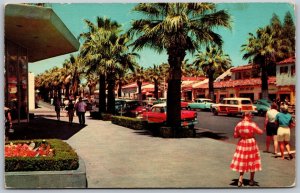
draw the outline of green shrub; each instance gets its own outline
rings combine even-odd
[[[129,128],[137,130],[147,129],[147,121],[139,120],[141,119],[127,117],[121,116],[113,116],[111,117],[111,121],[114,125],[115,124]]]
[[[5,157],[5,172],[20,171],[51,171],[72,170],[76,170],[79,166],[79,159],[77,153],[65,142],[61,140],[57,139],[46,139],[47,143],[49,143],[51,147],[54,151],[54,157]],[[9,141],[7,144],[11,142],[15,144],[23,143],[29,143],[25,140],[19,140],[17,141]],[[32,140],[37,144],[42,143],[42,140]]]

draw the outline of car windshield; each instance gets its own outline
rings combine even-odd
[[[252,104],[250,100],[243,100],[242,99],[241,104]]]

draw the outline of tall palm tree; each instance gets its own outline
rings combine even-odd
[[[132,76],[133,81],[136,81],[138,89],[138,100],[142,100],[142,84],[145,79],[145,75],[144,68],[139,66],[138,66],[133,73]]]
[[[267,27],[257,29],[256,35],[249,33],[249,36],[247,44],[242,45],[242,51],[246,53],[243,56],[244,59],[251,59],[255,63],[259,65],[261,69],[261,77],[262,87],[261,85],[262,93],[262,98],[267,99],[269,98],[268,89],[268,73],[267,68],[270,64],[275,62],[277,57],[282,58],[287,50],[290,49],[283,43],[284,39],[276,38],[278,33],[269,26],[265,26]]]
[[[99,114],[101,115],[102,112],[106,112],[106,87],[107,89],[106,82],[106,71],[105,64],[103,61],[104,56],[102,51],[106,49],[105,44],[107,42],[107,38],[104,35],[105,31],[119,31],[120,25],[116,22],[106,18],[97,17],[96,20],[96,24],[95,24],[88,20],[84,20],[85,24],[88,26],[89,30],[88,32],[79,34],[79,38],[85,40],[81,48],[80,54],[85,58],[88,64],[87,67],[88,67],[87,72],[88,73],[96,72],[99,76]]]
[[[205,52],[201,52],[196,55],[196,60],[195,58],[194,65],[196,66],[200,69],[205,73],[209,80],[209,96],[211,100],[215,100],[214,97],[214,88],[213,83],[216,77],[218,76],[227,70],[231,67],[231,60],[229,56],[229,55],[223,53],[222,49],[218,46],[216,45],[212,45],[214,46],[210,46],[206,47],[206,51]]]
[[[145,19],[141,19],[133,21],[131,29],[129,31],[132,35],[136,36],[136,40],[133,43],[133,48],[139,50],[145,47],[148,47],[153,49],[160,53],[164,50],[168,53],[168,62],[170,66],[168,87],[167,110],[167,125],[168,125],[175,129],[179,128],[181,125],[180,111],[181,111],[180,99],[181,77],[181,65],[186,55],[187,51],[192,53],[198,48],[205,43],[214,42],[221,46],[222,42],[221,36],[213,31],[216,27],[223,26],[229,28],[230,26],[230,16],[225,10],[216,11],[216,6],[212,3],[140,3],[133,10],[145,14]]]
[[[154,82],[154,96],[157,100],[158,98],[159,84],[163,79],[164,78],[160,75],[162,75],[161,71],[162,73],[162,68],[161,66],[153,65],[153,67],[149,67],[146,71],[145,74],[146,72],[146,77],[150,80]]]

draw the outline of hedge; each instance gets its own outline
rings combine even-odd
[[[61,140],[57,139],[47,139],[46,142],[50,144],[51,148],[54,149],[54,157],[5,157],[5,172],[20,171],[53,171],[72,170],[76,170],[79,166],[79,158],[76,152],[65,142]],[[27,140],[18,140],[14,141],[9,141],[7,144],[11,143],[16,144],[23,143],[21,144],[27,143],[31,143]],[[43,140],[32,140],[37,144],[43,143]]]
[[[141,119],[127,117],[121,116],[113,116],[111,117],[111,121],[114,125],[115,124],[129,128],[133,129],[138,130],[146,129],[147,127],[147,121],[139,120]]]

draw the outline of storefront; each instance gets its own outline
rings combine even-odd
[[[7,4],[5,8],[5,70],[4,79],[5,83],[4,87],[5,91],[5,105],[11,109],[13,121],[15,122],[19,122],[23,121],[28,122],[29,118],[28,96],[28,63],[37,61],[76,51],[79,49],[79,43],[77,40],[54,12],[51,8],[42,7],[22,4]]]

